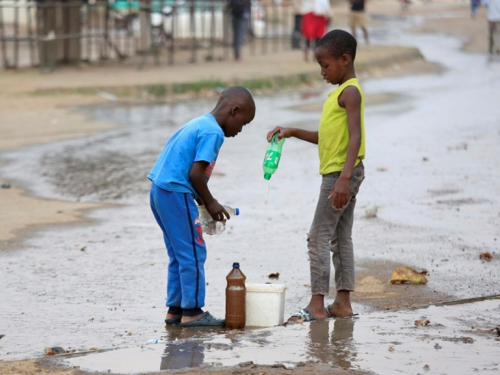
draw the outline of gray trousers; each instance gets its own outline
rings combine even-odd
[[[319,197],[313,221],[308,236],[308,251],[310,262],[311,290],[313,295],[328,295],[330,280],[330,252],[332,252],[332,259],[335,271],[336,290],[354,291],[355,278],[354,269],[354,259],[352,237],[353,220],[357,194],[364,177],[364,167],[361,161],[352,171],[349,189],[349,202],[344,208],[338,211],[332,208],[332,201],[327,198],[340,175],[340,171],[323,176]]]
[[[241,55],[241,48],[243,44],[246,34],[248,30],[248,21],[246,18],[234,17],[234,15],[232,19],[233,33],[233,38],[234,58],[239,59]]]
[[[490,21],[488,22],[489,26],[489,53],[492,54],[500,54],[500,21],[494,22]]]

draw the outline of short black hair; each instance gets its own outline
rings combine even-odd
[[[356,55],[357,43],[356,39],[349,33],[343,30],[335,29],[325,34],[316,44],[316,48],[321,46],[325,48],[329,54],[339,59],[342,55],[346,54],[351,56],[353,61],[354,61]]]

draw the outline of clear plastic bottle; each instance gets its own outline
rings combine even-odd
[[[245,327],[246,319],[245,309],[246,309],[245,303],[246,299],[246,290],[245,283],[246,277],[241,270],[238,262],[234,262],[231,272],[227,275],[226,300],[225,323],[226,328],[238,329],[242,329]]]
[[[224,232],[226,228],[225,223],[221,221],[214,221],[211,216],[207,210],[204,205],[199,205],[198,208],[199,214],[199,218],[203,233],[210,235],[216,235],[220,234]],[[223,205],[224,209],[228,212],[231,217],[239,215],[239,208],[234,208],[227,206]]]
[[[280,141],[276,140],[277,136],[281,133],[277,132],[273,136],[268,146],[263,163],[264,179],[266,180],[270,180],[271,176],[275,173],[278,167],[282,152],[282,148],[285,141],[285,137],[279,140]]]

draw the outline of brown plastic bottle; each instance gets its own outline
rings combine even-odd
[[[236,329],[244,329],[246,319],[245,312],[245,306],[246,292],[245,283],[246,277],[240,269],[239,263],[233,263],[233,268],[226,278],[227,282],[226,293],[226,302],[225,325],[227,328]]]

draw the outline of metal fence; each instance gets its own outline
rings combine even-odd
[[[232,58],[232,33],[231,20],[224,1],[189,0],[0,0],[0,62],[4,69],[39,66],[42,70],[52,70],[59,65],[110,60],[138,59],[138,67],[143,66],[149,56],[153,56],[157,63],[175,64],[182,55],[182,60],[196,63],[201,60],[226,60]],[[293,26],[293,14],[290,3],[273,0],[252,0],[251,12],[245,49],[250,54],[264,54],[291,48],[290,40]]]

